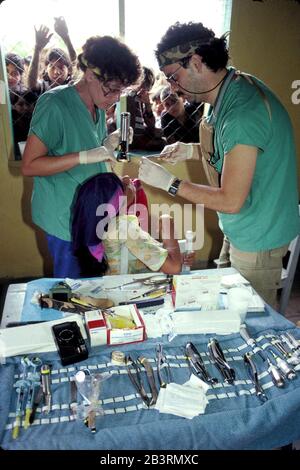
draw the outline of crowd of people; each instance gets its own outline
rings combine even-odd
[[[160,71],[158,75],[141,64],[138,57],[123,42],[109,36],[96,36],[88,39],[77,57],[69,37],[65,20],[57,17],[54,28],[66,45],[68,52],[57,48],[44,51],[52,35],[44,25],[36,31],[36,44],[25,79],[25,61],[14,54],[7,54],[6,62],[16,139],[27,140],[22,163],[23,175],[34,177],[32,204],[32,220],[45,231],[53,260],[55,277],[76,277],[124,272],[123,262],[127,258],[126,273],[149,269],[170,273],[180,272],[182,260],[172,221],[168,220],[171,229],[167,237],[162,235],[160,243],[143,230],[136,215],[128,210],[136,199],[136,189],[129,177],[118,178],[114,173],[115,155],[120,136],[116,118],[118,101],[123,94],[131,119],[131,148],[160,153],[160,160],[173,163],[188,160],[198,160],[203,166],[209,185],[199,185],[177,178],[162,166],[146,158],[142,159],[139,174],[139,189],[142,182],[217,212],[228,250],[231,265],[244,275],[267,302],[273,305],[280,278],[283,258],[289,243],[300,231],[296,174],[296,155],[292,127],[288,114],[274,93],[259,79],[228,66],[228,49],[225,35],[219,38],[201,23],[177,23],[169,28],[157,46],[156,55]],[[127,230],[124,243],[120,242],[120,230],[124,234],[124,226]],[[97,213],[100,206],[106,207],[106,213]],[[204,103],[210,106],[204,117]],[[128,199],[126,204],[120,202],[125,195]],[[163,217],[160,224],[165,224],[167,219]],[[187,262],[194,262],[192,254]]]
[[[68,53],[59,48],[45,49],[53,34],[49,34],[49,28],[43,25],[38,29],[35,28],[35,43],[33,55],[24,57],[12,52],[8,53],[5,58],[7,76],[12,113],[12,118],[16,159],[21,159],[22,155],[20,150],[19,143],[26,141],[30,125],[31,117],[37,100],[42,93],[57,86],[67,84],[72,80],[74,72],[73,72],[76,61],[76,53],[70,39],[66,22],[63,17],[56,17],[54,23],[54,29],[56,33],[63,41],[68,49]]]
[[[33,54],[23,58],[15,53],[7,53],[6,58],[6,65],[11,105],[16,159],[21,159],[22,155],[19,144],[26,141],[35,104],[40,95],[53,88],[70,83],[78,77],[78,70],[76,62],[77,55],[70,38],[66,22],[63,17],[57,17],[54,23],[54,30],[56,34],[65,44],[66,50],[57,47],[47,48],[49,42],[53,35],[47,26],[43,25],[35,30],[35,43]],[[183,95],[178,96],[173,94],[161,74],[155,75],[152,70],[143,66],[143,80],[138,85],[129,87],[125,91],[127,111],[131,113],[131,125],[134,130],[134,137],[131,146],[131,150],[139,150],[160,151],[168,143],[176,142],[178,135],[183,142],[199,142],[199,124],[202,114],[202,108],[186,101]],[[106,120],[109,133],[116,130],[117,113],[115,102],[106,112]],[[192,130],[190,128],[191,120],[195,122]],[[159,101],[160,106],[156,106]]]

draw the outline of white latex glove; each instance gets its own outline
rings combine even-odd
[[[82,164],[91,164],[99,162],[111,162],[115,163],[117,161],[114,157],[113,153],[103,146],[96,148],[79,152],[79,163]]]
[[[139,178],[148,185],[162,189],[166,191],[171,187],[171,183],[177,178],[160,165],[151,161],[144,157],[141,160],[139,171]]]
[[[174,164],[180,161],[183,161],[192,159],[193,155],[193,145],[180,142],[176,142],[176,143],[169,145],[165,146],[160,155],[158,158],[161,160]]]
[[[108,150],[112,150],[113,151],[117,149],[119,145],[121,134],[120,128],[110,134],[104,139],[103,144]],[[133,140],[133,136],[134,132],[132,127],[129,127],[129,144],[131,144]]]

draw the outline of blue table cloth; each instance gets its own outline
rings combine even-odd
[[[121,350],[135,358],[142,354],[151,360],[155,369],[155,347],[157,340],[147,340],[143,343],[112,347],[105,346],[94,348],[87,361],[63,367],[56,352],[41,355],[43,362],[52,364],[51,384],[53,399],[53,406],[50,415],[38,410],[34,424],[27,429],[21,428],[18,439],[12,439],[12,426],[15,418],[16,396],[14,385],[21,373],[20,357],[9,358],[0,368],[0,442],[3,449],[81,449],[114,450],[137,449],[152,450],[251,449],[270,449],[286,445],[300,438],[300,367],[296,366],[297,378],[287,382],[282,390],[274,386],[269,375],[265,373],[262,361],[257,363],[268,401],[262,404],[255,394],[253,385],[249,380],[242,358],[243,354],[250,350],[238,334],[217,337],[229,362],[236,370],[237,379],[234,385],[227,385],[212,364],[207,362],[210,373],[219,378],[219,384],[208,390],[207,395],[209,401],[205,413],[190,420],[169,414],[163,414],[153,409],[146,409],[129,380],[125,366],[115,366],[111,364],[111,352],[115,349]],[[96,418],[97,431],[94,435],[81,421],[74,421],[71,410],[70,379],[78,369],[88,367],[91,372],[109,372],[112,376],[103,383],[100,396],[105,415]],[[191,340],[203,354],[204,360],[208,361],[207,342],[212,335],[178,336],[170,342],[166,336],[160,339],[172,368],[173,381],[182,384],[188,380],[191,373],[184,355],[184,345]],[[300,340],[300,329],[267,306],[265,314],[247,314],[247,325],[250,333],[262,346],[271,340],[269,335],[287,330]]]

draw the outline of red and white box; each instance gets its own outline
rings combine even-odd
[[[107,335],[106,324],[105,319],[101,311],[102,310],[93,310],[85,312],[85,325],[87,333],[88,338],[90,342],[91,347],[103,345],[107,344]]]
[[[146,338],[146,334],[144,321],[142,316],[135,304],[113,307],[109,310],[112,314],[130,319],[134,322],[135,326],[134,328],[113,328],[109,321],[109,315],[104,315],[100,310],[96,310],[85,312],[85,320],[87,332],[92,348],[93,346],[108,345],[119,345],[137,342],[143,342]]]

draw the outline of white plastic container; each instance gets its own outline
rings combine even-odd
[[[194,234],[191,230],[187,230],[185,234],[185,250],[183,259],[182,270],[183,273],[190,272],[190,266],[186,264],[185,263],[185,256],[193,251],[193,246]]]
[[[247,314],[248,308],[252,298],[252,294],[246,289],[242,287],[235,287],[228,290],[227,296],[228,304],[228,308],[238,313],[241,319],[241,323],[244,322]]]

